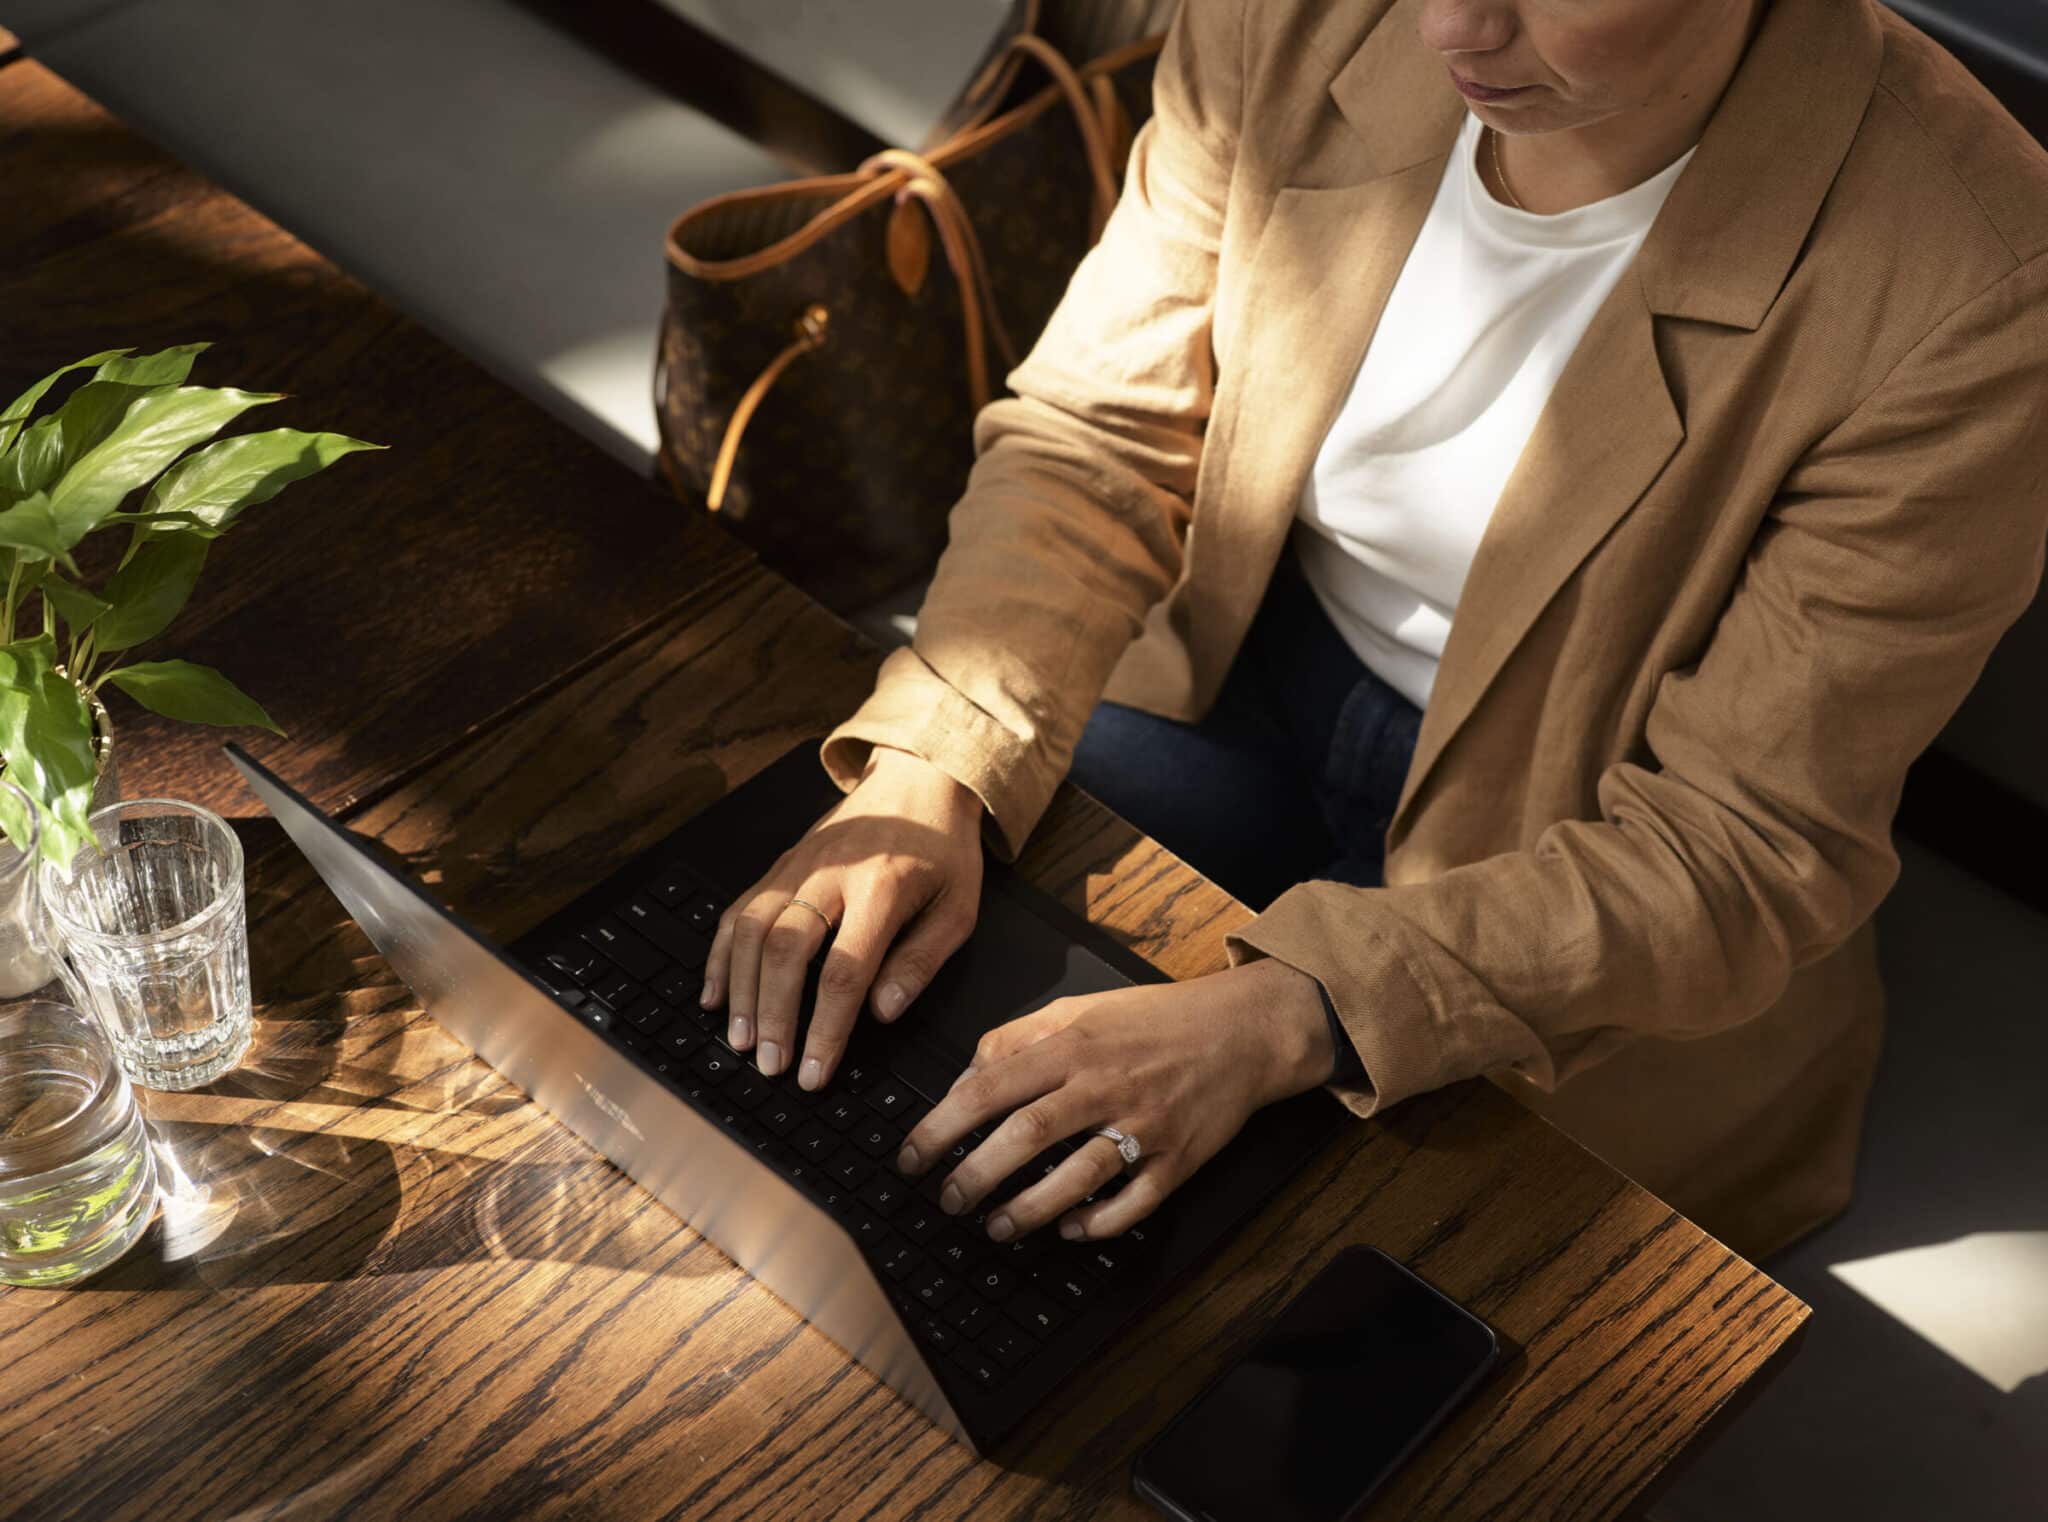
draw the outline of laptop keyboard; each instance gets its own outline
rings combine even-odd
[[[691,1100],[847,1226],[915,1337],[977,1389],[995,1390],[1063,1337],[1087,1311],[1130,1299],[1144,1277],[1133,1265],[1152,1245],[1156,1223],[1110,1240],[1068,1244],[1048,1227],[1020,1241],[996,1243],[985,1234],[988,1209],[950,1218],[936,1204],[946,1177],[983,1137],[974,1133],[917,1181],[902,1178],[892,1162],[906,1135],[949,1087],[960,1065],[916,1041],[911,1031],[862,1020],[832,1082],[814,1093],[797,1087],[795,1064],[772,1080],[725,1043],[726,1015],[698,1006],[709,944],[726,901],[710,883],[674,863],[657,869],[644,888],[547,943],[537,975],[564,1008],[629,1051],[643,1068]],[[997,1204],[1059,1165],[1076,1147],[1065,1141],[1034,1159],[988,1196]],[[805,989],[803,1008],[811,1008],[815,985]]]

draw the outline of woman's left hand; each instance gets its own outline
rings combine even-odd
[[[897,1165],[915,1177],[977,1129],[987,1137],[956,1166],[941,1194],[941,1209],[956,1215],[976,1210],[995,1187],[1045,1149],[1068,1137],[1085,1141],[1074,1155],[988,1216],[990,1237],[1005,1241],[1059,1219],[1063,1237],[1114,1237],[1143,1219],[1238,1132],[1255,1109],[1326,1082],[1336,1059],[1315,980],[1281,962],[1261,960],[1188,982],[1137,986],[1104,994],[1061,999],[984,1035],[971,1065],[937,1106],[911,1131]],[[1087,1133],[1106,1125],[1138,1139],[1144,1152],[1124,1189],[1085,1208],[1075,1209],[1125,1169],[1115,1144]]]

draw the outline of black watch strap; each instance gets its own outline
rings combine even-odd
[[[1323,1005],[1336,1058],[1335,1065],[1327,1083],[1334,1085],[1356,1085],[1365,1079],[1364,1065],[1341,1021],[1326,989],[1318,980],[1317,989]]]

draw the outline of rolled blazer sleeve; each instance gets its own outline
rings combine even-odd
[[[1526,849],[1465,865],[1428,881],[1367,891],[1317,881],[1290,890],[1230,942],[1233,960],[1270,954],[1323,981],[1368,1074],[1342,1096],[1361,1114],[1455,1080],[1506,1068],[1550,1088],[1632,1036],[1700,1037],[1759,1015],[1778,999],[1793,971],[1839,945],[1870,915],[1898,872],[1889,832],[1906,770],[1960,703],[2001,634],[2028,605],[2040,578],[2048,494],[2048,255],[2017,266],[1929,332],[1786,479],[1756,537],[1741,579],[1700,661],[1662,679],[1645,733],[1653,764],[1612,766],[1598,781],[1599,819],[1555,824]]]
[[[1139,633],[1146,611],[1176,584],[1215,379],[1210,329],[1220,240],[1237,139],[1243,18],[1250,8],[1211,0],[1186,0],[1172,25],[1155,79],[1155,114],[1135,139],[1121,199],[1097,247],[1085,258],[1041,340],[1009,380],[1015,396],[990,404],[976,422],[977,459],[920,616],[914,644],[885,661],[873,697],[826,740],[824,762],[837,783],[852,787],[876,744],[918,754],[971,789],[989,811],[995,848],[1014,856],[1048,804],[1114,664]]]

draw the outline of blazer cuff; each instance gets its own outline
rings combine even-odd
[[[1365,906],[1367,891],[1330,883],[1310,883],[1288,890],[1261,915],[1226,936],[1226,949],[1233,966],[1265,955],[1284,962],[1318,981],[1363,1072],[1347,1079],[1340,1045],[1339,1069],[1329,1085],[1341,1102],[1363,1118],[1413,1095],[1433,1089],[1467,1075],[1449,1071],[1427,983],[1386,928],[1370,923],[1375,918]]]
[[[1049,804],[1062,776],[1031,744],[1014,734],[943,679],[912,649],[898,649],[884,661],[871,697],[824,741],[821,758],[830,777],[843,790],[850,790],[859,780],[874,746],[881,745],[918,755],[972,791],[986,810],[991,847],[1006,860],[1014,860]]]

